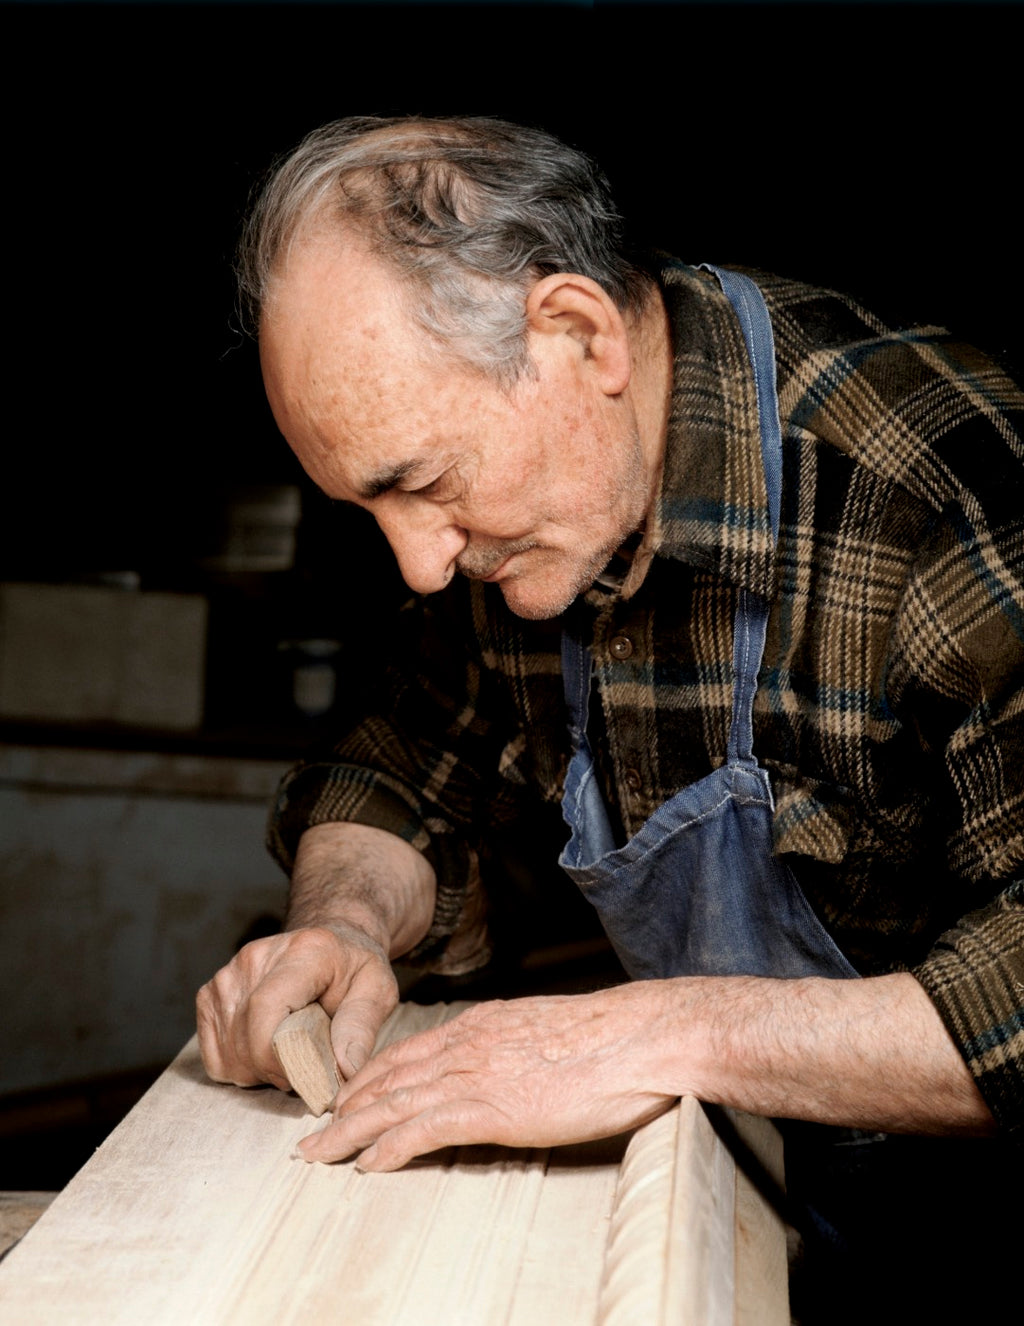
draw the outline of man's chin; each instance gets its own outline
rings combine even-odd
[[[518,577],[512,576],[499,582],[499,586],[509,609],[516,615],[526,620],[544,620],[556,617],[565,612],[580,593],[592,583],[593,576],[582,585],[539,585],[528,576]]]

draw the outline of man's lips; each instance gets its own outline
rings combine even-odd
[[[459,572],[469,578],[492,584],[503,578],[509,564],[516,556],[536,546],[533,542],[524,542],[499,549],[497,554],[488,557],[467,553],[455,561]]]
[[[479,578],[486,583],[494,583],[502,578],[502,573],[508,564],[516,554],[512,554],[511,556],[507,557],[490,573]]]
[[[516,554],[510,554],[495,565],[492,563],[490,569],[482,567],[466,566],[456,563],[460,573],[468,578],[485,583],[494,583],[502,578],[502,574],[508,564]]]

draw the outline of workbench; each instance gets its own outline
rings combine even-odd
[[[299,1099],[272,1089],[239,1090],[207,1080],[194,1038],[0,1266],[0,1319],[9,1326],[85,1323],[106,1326],[203,1326],[354,1322],[366,1326],[668,1326],[787,1326],[785,1226],[737,1156],[749,1147],[778,1182],[781,1147],[771,1124],[735,1114],[713,1125],[703,1107],[690,1098],[628,1137],[543,1151],[474,1146],[435,1153],[394,1174],[360,1174],[352,1162],[311,1166],[294,1155],[297,1141],[318,1126]],[[461,1006],[404,1004],[387,1023],[381,1040],[394,1039],[452,1016]]]

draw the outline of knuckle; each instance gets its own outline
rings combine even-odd
[[[251,941],[238,951],[232,959],[213,980],[230,979],[240,973],[244,973],[244,978],[251,979],[253,973],[261,970],[266,963],[269,949],[268,939],[264,938]]]
[[[424,1115],[419,1121],[421,1133],[429,1149],[436,1149],[448,1144],[452,1136],[458,1134],[460,1125],[463,1121],[459,1109],[449,1108],[449,1112],[434,1111]]]
[[[373,1168],[383,1171],[393,1171],[403,1167],[416,1156],[436,1149],[444,1143],[436,1141],[430,1129],[424,1126],[423,1120],[418,1120],[413,1124],[406,1124],[383,1133],[374,1144],[375,1159]]]
[[[399,1085],[387,1090],[387,1103],[395,1112],[404,1113],[414,1105],[415,1097],[414,1089],[408,1086]]]
[[[285,937],[287,950],[289,957],[312,958],[319,955],[331,942],[333,938],[329,931],[321,927],[309,927],[288,932]]]
[[[377,987],[381,994],[394,997],[397,1001],[398,993],[398,983],[390,963],[386,958],[382,958],[370,964],[370,978]]]
[[[336,966],[340,963],[351,964],[355,946],[351,943],[346,943],[343,937],[327,926],[313,926],[291,932],[287,934],[289,958],[296,958],[305,962],[327,962]]]

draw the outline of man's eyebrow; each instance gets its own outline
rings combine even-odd
[[[372,500],[393,489],[402,481],[422,466],[419,460],[407,460],[377,472],[360,485],[357,491],[359,497],[365,500]]]

